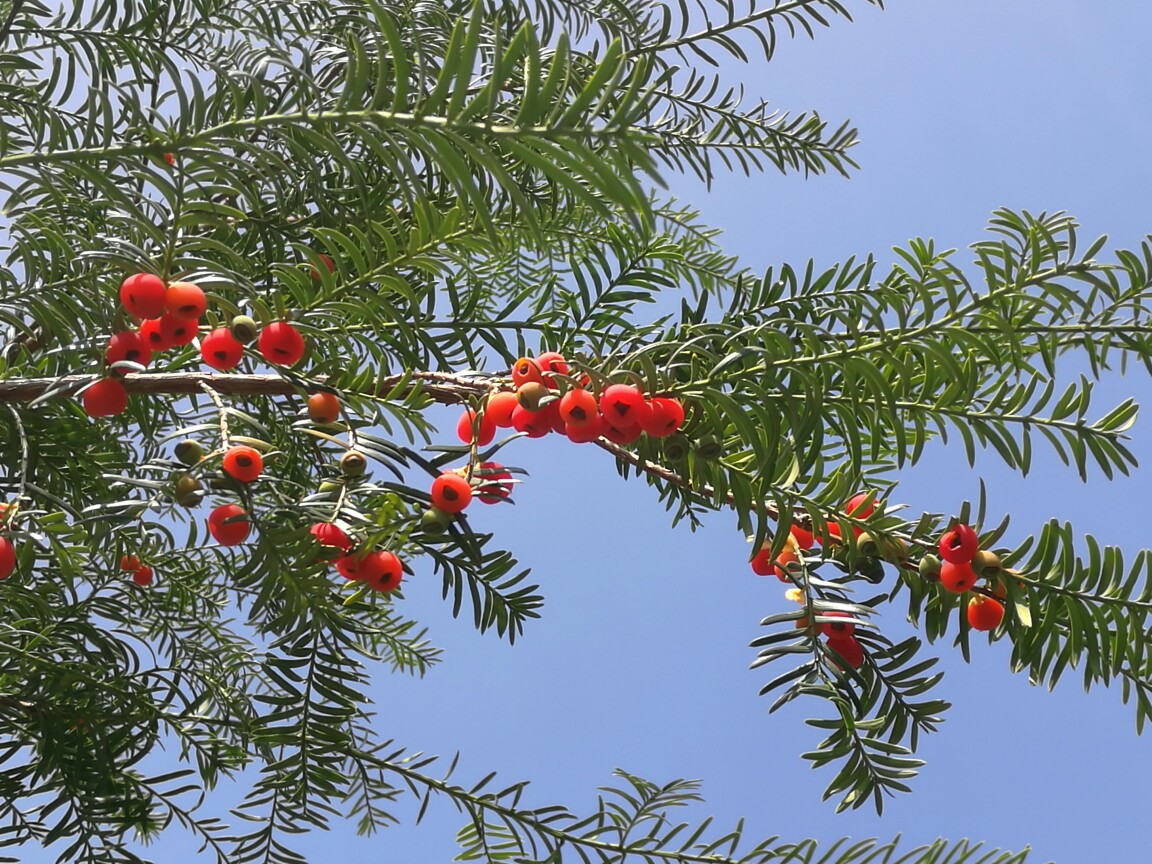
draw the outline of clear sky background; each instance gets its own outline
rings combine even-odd
[[[889,800],[882,818],[867,809],[840,815],[819,797],[832,774],[810,770],[798,756],[820,739],[802,720],[826,714],[826,705],[798,702],[769,717],[769,700],[755,695],[770,671],[748,671],[761,617],[789,608],[778,581],[751,575],[746,545],[730,514],[717,514],[702,531],[673,530],[652,488],[618,479],[611,457],[596,448],[547,439],[514,443],[505,459],[531,471],[511,507],[488,507],[471,515],[476,529],[493,531],[532,569],[547,599],[543,617],[513,646],[452,619],[429,564],[419,561],[402,603],[427,624],[446,657],[424,680],[381,674],[374,692],[382,732],[416,751],[462,756],[455,778],[466,785],[497,769],[505,782],[532,779],[525,801],[535,807],[559,802],[585,814],[616,766],[658,782],[687,776],[702,779],[707,803],[683,814],[694,821],[712,813],[721,832],[745,816],[749,840],[903,836],[911,843],[971,836],[1005,848],[1033,847],[1032,861],[1074,864],[1148,860],[1146,819],[1152,740],[1134,735],[1134,712],[1113,689],[1083,694],[1072,671],[1051,694],[1008,672],[1009,645],[975,642],[970,666],[947,643],[933,646],[947,675],[937,692],[954,703],[939,733],[921,743],[926,765],[910,794]],[[710,193],[686,178],[670,178],[675,193],[701,207],[707,220],[725,230],[725,246],[757,269],[782,262],[827,264],[872,251],[887,264],[891,247],[919,235],[959,248],[980,239],[994,207],[1069,211],[1082,222],[1085,240],[1107,231],[1115,245],[1131,246],[1152,229],[1152,121],[1147,54],[1152,5],[1114,0],[890,0],[886,12],[848,0],[857,22],[838,20],[814,40],[783,41],[772,65],[732,66],[728,73],[784,111],[818,110],[834,125],[849,117],[860,129],[859,171],[852,177],[720,177]],[[938,450],[906,475],[895,498],[917,511],[949,512],[977,494],[977,475],[989,481],[991,514],[1012,513],[1011,544],[1055,515],[1131,552],[1148,543],[1148,469],[1110,484],[1095,475],[1086,485],[1045,454],[1025,481],[1010,475],[988,454],[970,472],[960,453]],[[366,841],[347,832],[310,837],[299,844],[315,860],[438,862],[454,858],[453,832],[465,822],[446,801],[433,805],[423,827],[412,828],[416,805],[406,798],[394,811],[404,824]],[[1134,377],[1103,387],[1098,416],[1125,395],[1152,396],[1147,377]],[[1152,430],[1145,419],[1135,426],[1133,448],[1145,466],[1152,461]],[[878,624],[896,640],[909,629],[895,607]],[[187,860],[156,849],[157,860]]]
[[[940,730],[920,747],[927,763],[910,794],[890,800],[880,818],[867,809],[840,815],[819,797],[831,775],[809,769],[798,757],[820,739],[802,720],[826,706],[796,703],[772,716],[757,691],[768,676],[747,669],[761,617],[787,607],[777,581],[756,579],[748,570],[746,546],[728,514],[718,514],[703,531],[674,530],[651,488],[619,480],[607,454],[548,439],[521,442],[504,452],[533,473],[516,493],[517,507],[490,507],[472,517],[477,528],[494,530],[533,568],[548,600],[544,616],[513,648],[451,620],[431,579],[409,586],[405,602],[421,610],[447,657],[425,680],[384,679],[377,692],[383,726],[403,744],[439,754],[461,750],[460,780],[498,769],[505,782],[533,778],[527,800],[537,805],[561,802],[584,813],[616,765],[658,782],[682,776],[703,779],[707,803],[691,815],[714,814],[722,828],[745,816],[750,838],[905,836],[911,842],[970,836],[1013,849],[1032,845],[1032,861],[1068,864],[1147,860],[1146,811],[1152,742],[1134,735],[1134,712],[1113,689],[1084,694],[1071,671],[1052,694],[1008,670],[1009,644],[975,644],[970,666],[947,643],[934,646],[947,673],[938,691],[954,704]],[[1067,210],[1079,219],[1086,240],[1106,231],[1115,245],[1131,246],[1152,229],[1152,128],[1146,43],[1152,12],[1145,4],[1062,0],[892,0],[884,12],[850,1],[857,22],[837,21],[813,41],[783,42],[770,67],[733,65],[728,71],[782,110],[818,109],[834,125],[849,117],[861,131],[854,177],[721,177],[708,195],[696,182],[673,178],[672,189],[725,231],[724,245],[757,269],[778,262],[827,264],[872,251],[887,263],[890,247],[922,235],[947,248],[980,240],[992,209]],[[978,474],[989,482],[991,514],[1012,513],[1011,543],[1055,515],[1131,552],[1148,543],[1147,469],[1111,485],[1096,475],[1086,484],[1043,453],[1025,481],[1011,475],[989,454],[970,472],[961,453],[938,450],[906,476],[896,498],[917,510],[952,512],[962,498],[976,498]],[[348,844],[349,854],[399,861],[450,861],[455,847],[434,826],[454,831],[463,821],[446,803],[424,829],[395,828],[367,845]],[[1152,396],[1147,377],[1137,376],[1102,387],[1100,414],[1125,395]],[[1135,425],[1133,447],[1144,466],[1152,462],[1152,433],[1146,420]],[[894,638],[908,629],[894,607],[879,622]]]

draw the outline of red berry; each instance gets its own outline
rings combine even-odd
[[[91,417],[113,416],[121,413],[127,408],[127,394],[123,384],[118,378],[110,377],[99,380],[85,390],[82,395],[82,402],[85,412]]]
[[[308,416],[312,422],[320,424],[327,424],[335,422],[340,414],[340,401],[334,394],[326,392],[318,392],[309,397],[307,403]]]
[[[646,408],[646,404],[643,393],[634,386],[622,384],[613,384],[605,388],[600,397],[599,403],[600,411],[610,425],[617,429],[624,429],[633,426],[638,426],[640,417]]]
[[[263,469],[263,462],[261,454],[255,449],[248,446],[241,445],[232,447],[223,455],[222,466],[223,470],[233,478],[240,482],[246,483],[251,482],[258,478]]]
[[[170,284],[166,290],[165,305],[166,310],[173,315],[182,318],[195,320],[205,313],[207,300],[202,289],[193,283],[177,281]]]
[[[501,391],[492,394],[488,397],[485,408],[485,414],[489,417],[497,428],[508,428],[512,426],[512,412],[519,404],[516,393]]]
[[[503,466],[495,462],[483,462],[479,466],[480,470],[474,474],[481,484],[477,490],[477,496],[482,503],[489,504],[495,504],[508,497],[512,490],[512,484],[499,482],[505,480],[512,480],[511,474],[506,471]]]
[[[151,360],[152,352],[146,341],[136,331],[125,331],[113,335],[110,339],[105,354],[105,361],[110,365],[123,361],[131,361],[146,367]]]
[[[972,528],[964,524],[958,524],[951,530],[946,532],[940,539],[938,545],[940,556],[945,561],[957,564],[970,562],[978,550],[978,537]]]
[[[967,606],[967,619],[972,629],[980,631],[990,631],[998,627],[1004,616],[1004,606],[996,600],[979,594],[972,597]]]
[[[824,635],[828,636],[830,640],[839,639],[854,635],[855,625],[851,620],[846,622],[826,622],[820,625],[821,631]],[[846,618],[850,618],[850,614],[842,611],[822,611],[819,614],[825,617]]]
[[[243,354],[243,346],[232,334],[229,327],[221,327],[211,331],[201,341],[200,349],[203,362],[208,365],[220,371],[228,371],[236,367],[241,361]]]
[[[237,504],[227,504],[216,507],[209,515],[207,521],[209,531],[214,539],[222,546],[233,546],[242,543],[249,535],[251,527],[247,512]]]
[[[162,155],[165,161],[169,166],[174,166],[176,161],[173,153],[166,152]]]
[[[335,271],[334,261],[329,256],[323,253],[318,253],[317,256],[330,274]],[[314,265],[310,265],[310,272],[313,279],[319,280],[322,278],[320,272]]]
[[[962,593],[972,588],[978,580],[978,576],[972,569],[969,562],[958,563],[950,561],[945,561],[941,563],[940,576],[940,585],[946,590],[957,594]]]
[[[466,409],[460,417],[457,424],[457,433],[460,440],[467,444],[473,443],[473,431],[478,425],[478,436],[475,443],[479,446],[485,446],[493,441],[497,427],[486,411],[477,422],[476,417],[476,412],[471,409]]]
[[[557,352],[551,351],[542,353],[535,358],[536,362],[542,373],[543,382],[550,387],[555,387],[555,377],[549,373],[568,374],[569,368],[566,359]]]
[[[178,346],[191,344],[198,334],[198,325],[195,319],[180,317],[166,311],[159,319],[159,326],[161,335],[166,341],[168,346]]]
[[[863,492],[855,495],[848,500],[844,507],[845,515],[860,519],[865,519],[875,511],[876,500],[864,505],[870,493]],[[852,525],[852,530],[855,536],[859,537],[864,530]],[[839,528],[837,524],[835,536],[839,537]]]
[[[566,434],[567,428],[565,423],[560,414],[558,401],[554,401],[545,406],[540,413],[544,414],[546,419],[549,423],[551,431],[561,434]]]
[[[173,344],[163,332],[160,318],[152,318],[142,322],[138,330],[139,335],[152,351],[159,352],[169,349]]]
[[[430,492],[432,506],[444,512],[454,514],[460,512],[466,508],[472,499],[472,489],[467,480],[453,472],[444,472],[433,481]]]
[[[335,565],[338,572],[346,579],[352,581],[356,581],[364,578],[360,572],[360,566],[363,559],[357,555],[346,555],[337,559]]]
[[[139,318],[156,318],[165,310],[166,288],[164,282],[158,276],[148,273],[137,273],[124,279],[119,290],[121,304],[129,314]]]
[[[641,426],[636,425],[630,426],[624,429],[617,428],[609,423],[604,426],[603,437],[614,443],[620,445],[626,445],[632,443],[638,439],[642,432]]]
[[[132,581],[137,585],[141,587],[147,587],[151,585],[153,581],[153,571],[151,567],[147,565],[142,565],[136,568],[132,575]]]
[[[16,551],[11,541],[6,537],[0,537],[0,579],[7,579],[15,569],[16,561]]]
[[[650,410],[642,418],[640,423],[645,433],[652,437],[658,438],[665,437],[674,433],[680,428],[684,421],[685,416],[683,407],[678,400],[668,397],[655,397],[649,401]]]
[[[120,569],[124,571],[133,571],[137,569],[141,566],[141,563],[137,556],[124,554],[120,560]]]
[[[587,390],[579,389],[572,389],[565,393],[559,403],[559,412],[568,429],[578,428],[589,425],[594,424],[599,416],[599,408],[595,396]]]
[[[395,590],[401,583],[403,572],[402,564],[395,554],[387,551],[377,551],[365,556],[359,567],[359,578],[367,583],[371,589],[380,592],[389,592]]]
[[[751,568],[756,575],[763,576],[773,575],[775,572],[775,564],[770,552],[770,548],[766,546],[760,549],[753,557],[750,562]]]
[[[863,649],[859,642],[854,636],[849,635],[836,638],[828,638],[827,645],[832,651],[849,666],[855,669],[862,665],[864,657]],[[837,665],[833,659],[833,665]]]
[[[810,549],[814,544],[814,536],[811,532],[804,529],[793,523],[789,529],[792,537],[800,548],[804,550]]]
[[[550,419],[546,412],[533,412],[525,409],[517,403],[511,414],[512,426],[516,431],[524,433],[531,438],[540,438],[547,434],[552,428]]]
[[[281,321],[268,324],[260,333],[257,343],[258,350],[267,362],[280,365],[291,366],[298,362],[304,355],[306,347],[304,340],[297,329],[288,322]]]
[[[574,443],[589,443],[595,441],[603,435],[608,427],[600,415],[596,415],[590,423],[578,427],[566,426],[565,431],[566,436]]]
[[[351,541],[347,534],[338,526],[332,523],[322,522],[324,523],[315,523],[310,527],[309,532],[320,546],[340,549],[346,552],[351,548]]]
[[[800,562],[800,558],[792,548],[786,546],[775,559],[773,571],[777,578],[782,582],[790,582],[791,569],[788,565]]]

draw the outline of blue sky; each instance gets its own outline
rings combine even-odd
[[[1147,857],[1143,820],[1152,755],[1115,690],[1082,694],[1072,673],[1050,694],[1007,671],[1008,644],[975,644],[970,666],[945,644],[935,645],[947,674],[939,692],[954,703],[940,732],[922,743],[927,763],[911,794],[889,801],[881,819],[866,810],[838,815],[819,795],[830,778],[798,758],[819,739],[802,721],[824,709],[799,703],[768,717],[768,701],[755,695],[766,673],[747,670],[761,617],[787,608],[779,583],[751,575],[745,542],[727,513],[710,518],[702,531],[673,530],[654,493],[641,482],[620,482],[609,456],[595,448],[546,439],[519,442],[504,452],[532,476],[516,490],[517,507],[489,507],[472,515],[476,528],[494,531],[533,571],[548,601],[543,615],[514,647],[452,619],[428,565],[406,584],[404,602],[446,650],[444,662],[423,680],[381,674],[375,692],[381,730],[412,750],[462,756],[456,777],[465,785],[497,769],[505,782],[532,779],[525,801],[536,806],[560,802],[585,813],[616,766],[660,782],[677,777],[701,778],[707,802],[684,817],[715,816],[720,831],[746,816],[749,839],[904,835],[910,843],[968,836],[1009,848],[1034,847],[1033,862],[1138,861]],[[1152,32],[1152,9],[1143,4],[1060,0],[891,0],[885,12],[848,0],[857,23],[838,20],[814,41],[783,42],[771,66],[731,67],[750,91],[791,112],[815,108],[834,124],[850,117],[861,131],[854,177],[721,177],[710,194],[686,178],[671,178],[674,192],[701,207],[708,221],[725,229],[725,246],[752,265],[835,261],[872,251],[887,262],[889,247],[920,235],[960,248],[978,239],[993,208],[1066,209],[1080,219],[1086,239],[1108,231],[1116,244],[1131,245],[1152,229],[1152,112],[1148,107],[1147,34]],[[989,456],[970,472],[959,453],[937,451],[906,476],[897,498],[912,508],[946,512],[977,493],[976,476],[989,481],[991,513],[1013,513],[1012,541],[1054,515],[1132,552],[1147,541],[1147,471],[1109,485],[1096,476],[1083,485],[1054,459],[1042,459],[1026,481],[1009,475]],[[451,835],[464,821],[446,802],[433,806],[423,828],[410,827],[416,806],[408,799],[394,810],[404,824],[366,841],[342,832],[300,843],[317,860],[448,861],[456,854]],[[1152,394],[1147,378],[1110,383],[1098,413],[1123,396]],[[1143,421],[1135,426],[1133,448],[1144,465],[1152,461],[1152,435]],[[894,608],[879,621],[893,635],[908,629]]]
[[[749,837],[904,836],[911,842],[968,836],[1009,848],[1033,847],[1032,861],[1089,862],[1146,858],[1143,816],[1150,743],[1134,735],[1133,712],[1113,689],[1082,693],[1072,672],[1052,694],[1007,671],[1008,644],[975,644],[971,666],[945,644],[934,646],[947,673],[939,691],[955,705],[920,751],[927,763],[911,794],[890,801],[881,819],[866,810],[838,815],[819,796],[830,776],[810,770],[798,755],[818,741],[802,702],[768,717],[766,700],[755,696],[765,674],[747,670],[760,617],[785,608],[778,583],[750,575],[745,544],[725,513],[711,520],[704,531],[671,530],[654,494],[640,483],[622,483],[604,453],[544,439],[506,450],[533,474],[515,493],[519,505],[474,515],[476,526],[497,531],[534,570],[548,600],[544,616],[513,649],[451,621],[430,583],[409,586],[406,602],[421,608],[448,656],[426,680],[384,679],[376,696],[391,735],[426,752],[463,752],[458,778],[477,778],[498,767],[505,782],[530,778],[533,804],[562,802],[582,812],[616,765],[654,780],[701,778],[707,803],[691,815],[714,814],[721,828],[747,816]],[[770,68],[732,66],[750,91],[789,111],[816,108],[834,124],[850,117],[861,131],[854,177],[721,177],[708,195],[697,183],[675,178],[672,189],[725,231],[725,246],[755,267],[814,259],[825,264],[871,251],[887,262],[890,247],[920,235],[959,248],[979,239],[995,207],[1069,211],[1080,220],[1085,240],[1106,231],[1117,245],[1133,245],[1152,228],[1152,129],[1144,39],[1152,29],[1152,11],[1137,3],[895,1],[883,12],[851,2],[857,23],[838,22],[815,39],[783,43]],[[970,472],[960,453],[938,451],[906,476],[897,498],[914,508],[947,512],[977,493],[977,475],[989,483],[991,512],[1013,514],[1012,541],[1056,515],[1132,553],[1146,542],[1145,472],[1109,485],[1097,476],[1084,485],[1053,458],[1040,458],[1028,479],[1013,478],[988,456]],[[435,826],[459,827],[461,820],[446,804],[425,829],[393,828],[362,853],[401,860],[449,860],[454,846]],[[1138,376],[1105,386],[1099,413],[1127,394],[1147,397],[1152,388]],[[1135,426],[1133,450],[1148,464],[1152,439],[1143,421]],[[891,634],[907,630],[894,609],[880,621]]]

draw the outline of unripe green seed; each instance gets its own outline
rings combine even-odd
[[[921,559],[919,563],[919,573],[924,580],[931,582],[937,582],[940,580],[941,568],[941,562],[935,555],[929,554],[925,554]]]
[[[420,522],[422,528],[427,534],[438,535],[444,533],[447,529],[452,520],[451,515],[434,507],[431,507],[422,514]]]
[[[992,552],[984,550],[979,550],[973,558],[971,562],[971,567],[974,572],[983,577],[991,580],[996,578],[1002,571],[1002,564],[999,556]]]
[[[239,342],[246,344],[250,343],[256,339],[259,332],[259,328],[257,323],[254,319],[247,315],[236,315],[230,323],[230,331],[232,336]]]
[[[203,450],[200,444],[196,441],[192,439],[187,439],[180,442],[175,446],[174,451],[176,458],[185,465],[191,466],[197,464],[203,457]]]
[[[197,506],[202,500],[205,494],[202,483],[195,476],[185,473],[178,478],[175,484],[175,492],[174,496],[177,503],[183,507],[190,508]]]
[[[354,450],[348,450],[340,460],[340,469],[345,476],[352,477],[358,477],[363,475],[367,468],[367,458],[361,453]]]
[[[527,411],[535,412],[541,410],[549,401],[550,392],[547,386],[539,382],[527,382],[519,387],[517,391],[517,399],[520,405]]]
[[[875,557],[864,557],[856,562],[856,571],[865,579],[875,584],[881,582],[885,576],[883,565],[880,559]]]
[[[663,450],[664,456],[667,460],[675,462],[683,460],[689,453],[691,446],[690,440],[684,434],[676,433],[666,438],[663,443]]]
[[[724,450],[722,441],[715,435],[708,434],[701,437],[696,444],[696,453],[698,457],[706,461],[714,461],[718,459],[722,456]]]

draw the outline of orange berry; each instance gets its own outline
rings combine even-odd
[[[307,401],[307,410],[309,418],[315,423],[322,424],[334,423],[340,415],[340,401],[334,394],[327,392],[318,392],[311,395]]]
[[[207,300],[203,291],[200,287],[192,283],[177,281],[169,284],[166,291],[165,304],[166,311],[177,317],[195,320],[205,313]]]
[[[496,426],[488,414],[484,413],[476,421],[476,412],[470,408],[464,410],[457,423],[457,434],[461,441],[467,444],[473,443],[473,431],[477,432],[476,444],[482,447],[492,442],[495,436]]]
[[[790,569],[787,565],[800,562],[800,558],[792,548],[785,546],[774,562],[773,572],[781,582],[790,582]]]
[[[540,367],[534,359],[527,357],[523,357],[518,359],[512,367],[511,374],[512,379],[515,386],[519,387],[526,383],[530,382],[543,383],[543,377]]]
[[[444,472],[433,481],[430,492],[432,506],[444,512],[454,514],[463,511],[468,505],[472,498],[472,488],[468,481],[460,475],[453,472]]]
[[[756,575],[763,576],[773,575],[775,571],[774,562],[770,554],[770,546],[763,546],[752,558],[750,564],[751,568]]]
[[[1004,606],[996,600],[979,594],[972,597],[968,604],[966,612],[969,625],[976,631],[991,631],[1000,625],[1004,614]]]
[[[511,412],[519,405],[516,393],[503,391],[490,394],[486,402],[485,409],[485,415],[490,418],[495,426],[499,428],[508,428],[512,426]]]
[[[222,469],[235,480],[245,483],[251,482],[258,478],[263,469],[263,462],[261,454],[252,447],[240,445],[232,447],[225,453],[222,462]]]
[[[221,546],[231,546],[241,544],[248,536],[252,527],[247,512],[237,504],[227,504],[216,507],[208,516],[207,523],[210,534]]]

